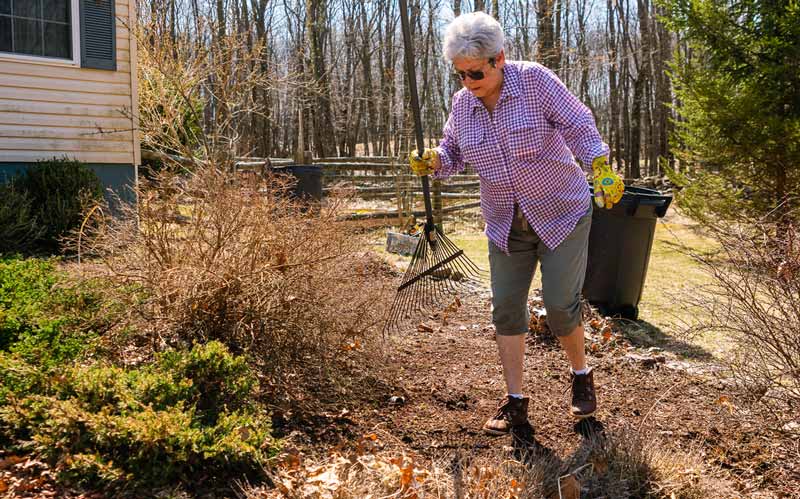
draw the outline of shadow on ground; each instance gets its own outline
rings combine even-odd
[[[613,321],[616,327],[632,345],[644,348],[656,347],[673,353],[684,358],[696,360],[708,361],[713,359],[713,354],[700,346],[666,333],[660,328],[646,321],[640,320],[635,321],[616,317]]]

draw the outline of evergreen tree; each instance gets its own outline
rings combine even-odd
[[[800,0],[779,1],[662,0],[667,24],[680,35],[686,50],[677,53],[672,68],[679,114],[673,139],[676,154],[681,161],[681,174],[674,176],[674,180],[685,187],[679,196],[693,212],[730,218],[742,212],[748,215],[786,215],[799,206],[800,186]]]

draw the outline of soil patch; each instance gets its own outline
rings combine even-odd
[[[587,315],[587,340],[590,364],[594,369],[600,406],[594,422],[578,424],[568,415],[569,393],[568,364],[555,339],[533,322],[534,331],[528,336],[525,366],[525,388],[530,400],[530,415],[538,442],[566,463],[579,453],[584,433],[602,428],[618,434],[636,431],[678,451],[700,452],[709,466],[722,471],[744,497],[800,497],[800,448],[794,437],[776,428],[770,415],[744,405],[743,398],[713,364],[686,361],[659,349],[637,348],[626,339],[623,330],[611,321]],[[450,453],[469,456],[497,453],[498,449],[510,449],[511,437],[490,438],[479,431],[484,421],[491,415],[505,390],[489,314],[490,295],[488,289],[476,289],[472,294],[460,297],[461,306],[455,312],[430,314],[387,339],[383,371],[388,382],[365,386],[357,399],[340,398],[328,414],[346,414],[346,421],[334,418],[325,422],[326,445],[299,445],[299,453],[321,454],[333,446],[343,447],[379,430],[386,445],[437,460]],[[322,432],[316,421],[308,420],[284,429],[298,432],[296,438]],[[343,437],[335,443],[334,434]]]

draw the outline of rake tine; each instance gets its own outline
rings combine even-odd
[[[384,327],[383,332],[384,336],[390,330],[395,329],[398,325],[398,317],[400,310],[397,306],[401,295],[397,294],[393,302],[390,310],[390,314]]]
[[[406,288],[398,292],[392,305],[392,311],[391,316],[395,326],[401,317],[409,312],[409,306],[410,299],[413,299],[413,294],[409,293],[410,289]],[[420,238],[410,263],[403,277],[403,281],[402,286],[409,281],[410,277],[417,274],[420,261],[424,261],[427,249],[424,241]]]
[[[465,255],[462,257],[457,258],[454,262],[458,266],[463,278],[468,279],[470,278],[475,279],[479,279],[485,276],[485,272],[475,265],[474,262]],[[449,245],[454,248],[456,248],[454,244],[448,240]]]
[[[415,255],[416,261],[413,257],[409,270],[411,273],[408,277],[412,277],[420,274],[424,268],[428,257],[428,251],[427,242],[421,234],[416,254]],[[413,282],[403,291],[406,297],[404,308],[408,313],[419,308],[419,298],[425,293],[418,293],[419,280]],[[410,279],[405,279],[407,283]]]
[[[438,290],[445,297],[454,294],[458,292],[456,284],[451,278],[453,274],[452,264],[457,260],[451,258],[455,253],[451,251],[449,253],[447,247],[441,238],[441,233],[436,226],[437,237],[439,241],[437,254],[438,256],[437,264],[442,265],[441,270],[442,278],[435,278]]]
[[[437,249],[434,253],[435,260],[434,258],[433,266],[439,266],[439,272],[446,276],[447,266],[442,264],[446,260],[446,256],[442,254],[442,248],[441,244],[437,244]],[[436,291],[438,297],[443,292],[444,282],[445,279],[440,279],[432,275],[428,276],[431,281],[432,286]]]
[[[476,277],[482,276],[485,272],[475,265],[474,262],[465,255],[463,256],[465,257],[457,259],[459,264],[465,266],[464,270],[468,270],[464,274],[470,274]],[[456,245],[448,238],[442,233],[440,233],[440,238],[443,243],[447,247],[452,251],[460,251]]]
[[[439,302],[442,291],[441,280],[431,275],[427,275],[421,280],[424,284],[424,288],[426,291],[426,305],[434,306]],[[432,267],[441,264],[441,260],[434,251],[432,261]]]
[[[453,276],[453,270],[452,265],[455,260],[451,260],[441,267],[443,278],[434,278],[439,294],[440,300],[458,293],[458,287],[451,277]],[[440,262],[447,260],[450,257],[445,254],[441,254]]]
[[[414,283],[412,285],[401,290],[397,294],[392,307],[394,323],[395,326],[399,325],[398,321],[403,318],[414,309],[414,298],[416,293],[414,293]],[[426,248],[418,246],[414,255],[404,276],[403,283],[407,282],[409,277],[417,274],[420,263],[424,261]]]
[[[442,267],[442,273],[444,277],[440,279],[441,287],[447,290],[447,294],[454,294],[458,292],[458,283],[453,278],[455,274],[455,268],[457,268],[460,255],[457,255],[458,252],[452,252],[448,255],[446,251],[442,251],[440,262],[447,260],[447,264]],[[443,244],[442,245],[443,250],[449,249]],[[455,255],[455,258],[451,258]]]
[[[390,330],[394,330],[395,328],[399,326],[399,321],[402,310],[399,305],[402,298],[402,295],[398,293],[392,303],[384,330],[384,334]]]

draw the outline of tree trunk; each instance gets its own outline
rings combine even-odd
[[[538,0],[537,16],[538,36],[537,44],[538,48],[537,53],[537,60],[555,72],[558,68],[556,64],[557,60],[557,56],[555,52],[554,25],[554,0]]]
[[[621,152],[620,130],[619,91],[617,77],[617,46],[616,25],[617,21],[614,12],[614,5],[611,0],[607,0],[607,21],[608,27],[607,46],[609,65],[609,105],[610,109],[609,124],[609,138],[610,156],[609,160],[612,164],[617,161],[617,167],[620,171],[624,171],[624,164]]]
[[[657,130],[656,137],[657,154],[660,161],[656,171],[656,175],[662,175],[660,162],[666,159],[672,162],[668,139],[670,131],[671,96],[672,92],[669,78],[666,72],[667,64],[671,58],[673,50],[671,34],[655,15],[656,23],[655,31],[658,36],[658,53],[655,78],[656,86],[656,124]],[[663,14],[660,8],[657,14]]]
[[[641,178],[640,163],[641,133],[642,111],[646,79],[643,73],[637,75],[634,84],[634,90],[631,117],[631,126],[629,152],[630,174],[631,178]]]
[[[306,0],[306,30],[307,42],[310,52],[310,69],[312,80],[316,88],[313,91],[315,95],[315,109],[312,115],[314,149],[317,155],[324,157],[335,154],[336,137],[332,114],[330,95],[330,83],[324,57],[324,40],[326,35],[327,11],[327,0]]]

